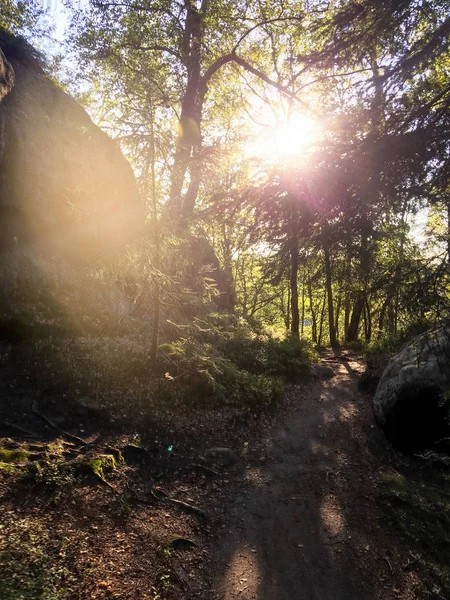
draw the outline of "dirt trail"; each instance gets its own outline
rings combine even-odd
[[[362,368],[361,363],[350,357],[335,359],[330,354],[326,358],[337,374],[331,381],[315,384],[305,391],[301,386],[291,389],[289,407],[277,425],[257,444],[250,443],[248,456],[242,460],[242,468],[229,488],[230,495],[221,532],[215,541],[213,553],[216,579],[214,597],[221,600],[365,600],[421,597],[417,577],[407,566],[407,550],[400,547],[400,542],[381,525],[375,493],[380,471],[388,469],[396,456],[373,423],[369,398],[356,392],[356,375]]]

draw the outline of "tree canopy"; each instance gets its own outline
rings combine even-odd
[[[306,336],[318,343],[375,339],[421,321],[429,323],[447,311],[449,248],[449,67],[450,5],[449,1],[394,0],[330,3],[317,0],[240,2],[120,0],[92,0],[87,7],[70,8],[71,25],[67,46],[71,54],[72,89],[89,108],[97,121],[118,141],[133,164],[153,226],[149,228],[150,262],[156,269],[144,285],[165,294],[158,280],[186,282],[186,274],[196,270],[209,278],[227,309],[279,332],[287,328],[295,336]],[[16,6],[8,18],[12,25],[25,16]]]

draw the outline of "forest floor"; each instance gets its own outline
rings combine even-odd
[[[373,422],[370,397],[357,392],[357,378],[364,368],[360,358],[346,351],[335,357],[330,351],[321,357],[337,374],[329,381],[291,385],[284,402],[259,414],[201,413],[187,412],[174,421],[155,423],[150,431],[132,430],[123,423],[107,424],[89,416],[46,421],[35,407],[24,373],[17,374],[17,363],[4,356],[0,386],[0,594],[2,600],[72,599],[233,600],[353,600],[447,598],[441,584],[446,575],[435,562],[428,562],[423,542],[414,526],[414,515],[400,534],[389,511],[393,499],[404,504],[407,478],[414,482],[413,495],[423,474],[417,460],[408,459],[391,448]],[[232,447],[237,459],[231,466],[210,463],[203,457],[210,447]],[[98,465],[95,461],[107,456],[115,458]]]

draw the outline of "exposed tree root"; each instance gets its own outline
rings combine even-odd
[[[13,424],[8,421],[0,421],[0,424],[5,426],[6,427],[13,429],[30,437],[38,437],[37,434],[29,430],[18,425]]]
[[[208,521],[208,517],[206,513],[202,510],[194,505],[175,499],[167,495],[164,491],[159,488],[155,488],[151,493],[158,501],[162,498],[178,506],[186,512],[195,515],[205,521]]]
[[[86,446],[89,445],[86,441],[79,437],[71,434],[67,432],[58,426],[50,419],[45,415],[39,411],[38,411],[34,403],[32,410],[32,412],[38,416],[54,429],[58,431],[64,436],[71,440],[75,441],[79,444]]]

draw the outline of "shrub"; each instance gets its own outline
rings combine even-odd
[[[251,335],[242,330],[231,337],[222,341],[218,346],[225,356],[234,362],[239,368],[255,373],[281,377],[290,380],[301,378],[308,375],[311,365],[316,356],[311,344],[304,340],[300,340],[294,337],[289,337],[283,340],[278,340],[263,334],[255,334]]]
[[[309,374],[310,368],[315,358],[315,353],[311,346],[307,341],[298,339],[294,337],[290,337],[282,341],[270,340],[267,346],[267,372],[273,375],[281,376],[291,380],[300,378]]]
[[[282,382],[278,378],[250,372],[241,368],[228,358],[223,356],[212,344],[198,342],[197,340],[189,338],[170,344],[163,344],[160,348],[165,355],[164,368],[167,368],[158,390],[160,396],[176,397],[184,402],[207,403],[225,405],[246,405],[250,406],[265,405],[277,400],[283,395],[284,389]]]
[[[402,350],[403,347],[413,338],[429,329],[431,324],[427,321],[419,321],[411,324],[397,333],[383,336],[381,339],[371,342],[367,347],[365,351],[365,357],[369,369],[384,369],[390,358]]]

